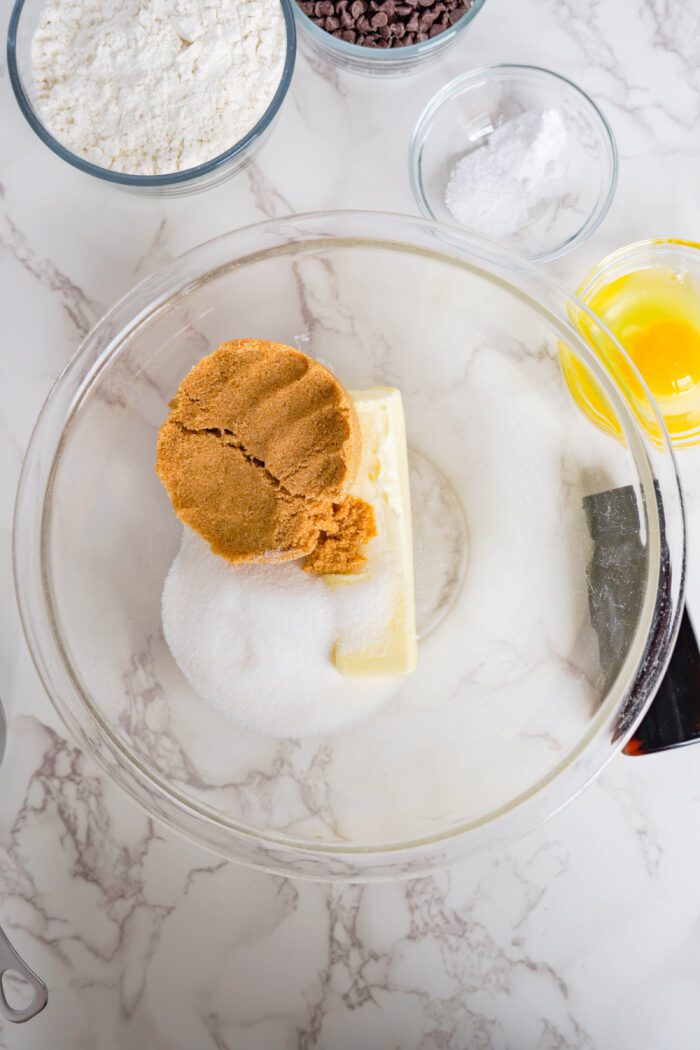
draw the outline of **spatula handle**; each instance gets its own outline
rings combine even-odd
[[[625,754],[635,756],[648,754],[700,741],[700,651],[690,616],[686,608],[683,613],[678,638],[668,668],[650,707],[624,749]]]

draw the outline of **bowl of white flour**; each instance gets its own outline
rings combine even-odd
[[[41,140],[62,158],[80,170],[124,188],[158,196],[187,194],[217,184],[240,171],[255,155],[277,115],[291,82],[296,52],[296,37],[290,0],[220,0],[215,5],[202,0],[125,0],[117,5],[108,0],[16,0],[8,33],[8,62],[12,85],[22,112]]]

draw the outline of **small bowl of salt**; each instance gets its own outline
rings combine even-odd
[[[552,260],[571,250],[597,228],[610,207],[617,183],[618,163],[616,144],[608,122],[593,100],[578,86],[560,75],[538,67],[519,65],[500,65],[471,71],[450,82],[433,97],[421,115],[412,139],[409,162],[412,187],[422,213],[430,218],[457,225],[506,245],[520,255],[539,262]]]

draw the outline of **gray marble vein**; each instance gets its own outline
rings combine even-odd
[[[80,336],[85,336],[102,312],[101,307],[86,296],[85,292],[55,265],[52,260],[41,256],[34,250],[28,238],[13,220],[6,210],[0,219],[0,249],[5,252],[49,293],[57,300]]]

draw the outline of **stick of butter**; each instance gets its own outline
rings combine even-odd
[[[376,586],[381,619],[364,638],[340,635],[336,641],[333,657],[337,670],[348,676],[396,676],[412,672],[416,668],[417,655],[411,514],[405,424],[400,390],[388,387],[376,387],[363,391],[350,391],[360,421],[362,436],[362,452],[358,474],[349,494],[368,502],[374,509],[377,533],[367,546],[367,563],[360,573],[352,575],[325,575],[324,580],[332,587]]]

